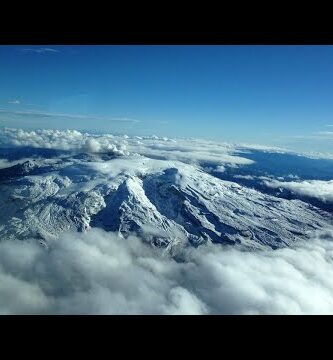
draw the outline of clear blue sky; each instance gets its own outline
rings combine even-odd
[[[333,103],[333,46],[60,46],[46,45],[42,46],[0,46],[0,126],[28,128],[75,128],[143,135],[148,134],[171,136],[205,137],[220,140],[257,143],[319,149],[333,152],[333,125]]]

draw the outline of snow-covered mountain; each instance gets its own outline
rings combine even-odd
[[[189,161],[189,151],[184,144],[175,148],[175,141],[145,139],[135,138],[122,140],[127,145],[119,150],[119,139],[112,139],[114,146],[107,145],[104,137],[102,142],[94,139],[86,139],[76,133],[75,137],[80,138],[75,151],[64,150],[55,154],[41,150],[28,161],[16,161],[14,165],[0,169],[0,238],[22,239],[37,238],[44,245],[55,239],[63,232],[71,229],[82,231],[95,227],[118,232],[124,237],[135,231],[142,239],[168,251],[173,251],[181,247],[191,245],[196,246],[208,242],[227,244],[240,244],[252,248],[278,248],[290,245],[309,236],[316,230],[329,227],[332,223],[332,214],[301,200],[281,198],[232,181],[225,180],[208,166],[220,158],[219,168],[230,168],[235,172],[238,166],[249,166],[254,160],[226,152],[226,145],[213,151],[208,146],[195,154],[194,161]],[[148,149],[153,149],[149,155]]]
[[[290,314],[313,314],[332,313],[333,205],[333,160],[296,154],[277,148],[219,143],[204,140],[86,134],[76,131],[43,130],[31,131],[0,129],[0,314]]]

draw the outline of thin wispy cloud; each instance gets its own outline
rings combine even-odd
[[[59,53],[60,51],[56,49],[52,48],[44,47],[40,48],[25,48],[20,50],[24,52],[29,52],[41,54],[46,53]]]
[[[333,131],[322,131],[315,133],[316,134],[322,136],[333,136]]]
[[[9,115],[14,115],[26,117],[45,118],[60,118],[75,119],[96,120],[100,120],[108,122],[116,122],[137,123],[141,121],[133,118],[121,117],[100,117],[77,114],[54,113],[50,112],[43,112],[31,110],[13,111],[2,109],[0,109],[0,114]]]
[[[13,100],[8,101],[8,105],[9,104],[19,105],[21,102],[19,100],[15,99]]]
[[[159,124],[168,124],[169,122],[165,120],[156,120],[155,122]]]
[[[283,136],[286,138],[290,138],[298,140],[328,140],[333,139],[333,131],[319,131],[311,134],[305,135],[289,135]]]

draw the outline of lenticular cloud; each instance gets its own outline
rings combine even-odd
[[[297,249],[287,248],[274,251],[244,251],[234,248],[216,246],[202,246],[196,249],[188,249],[182,256],[184,260],[179,262],[146,245],[134,235],[124,239],[113,233],[95,229],[85,233],[68,233],[64,235],[47,250],[34,242],[4,241],[0,243],[0,313],[5,314],[196,314],[327,314],[333,312],[333,231],[320,234],[314,239],[300,244]]]

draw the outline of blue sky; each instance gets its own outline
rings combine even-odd
[[[209,138],[217,140],[256,143],[287,146],[302,150],[333,151],[333,108],[333,46],[79,46],[46,46],[0,46],[0,126],[28,128],[71,128],[143,135],[184,136]]]

